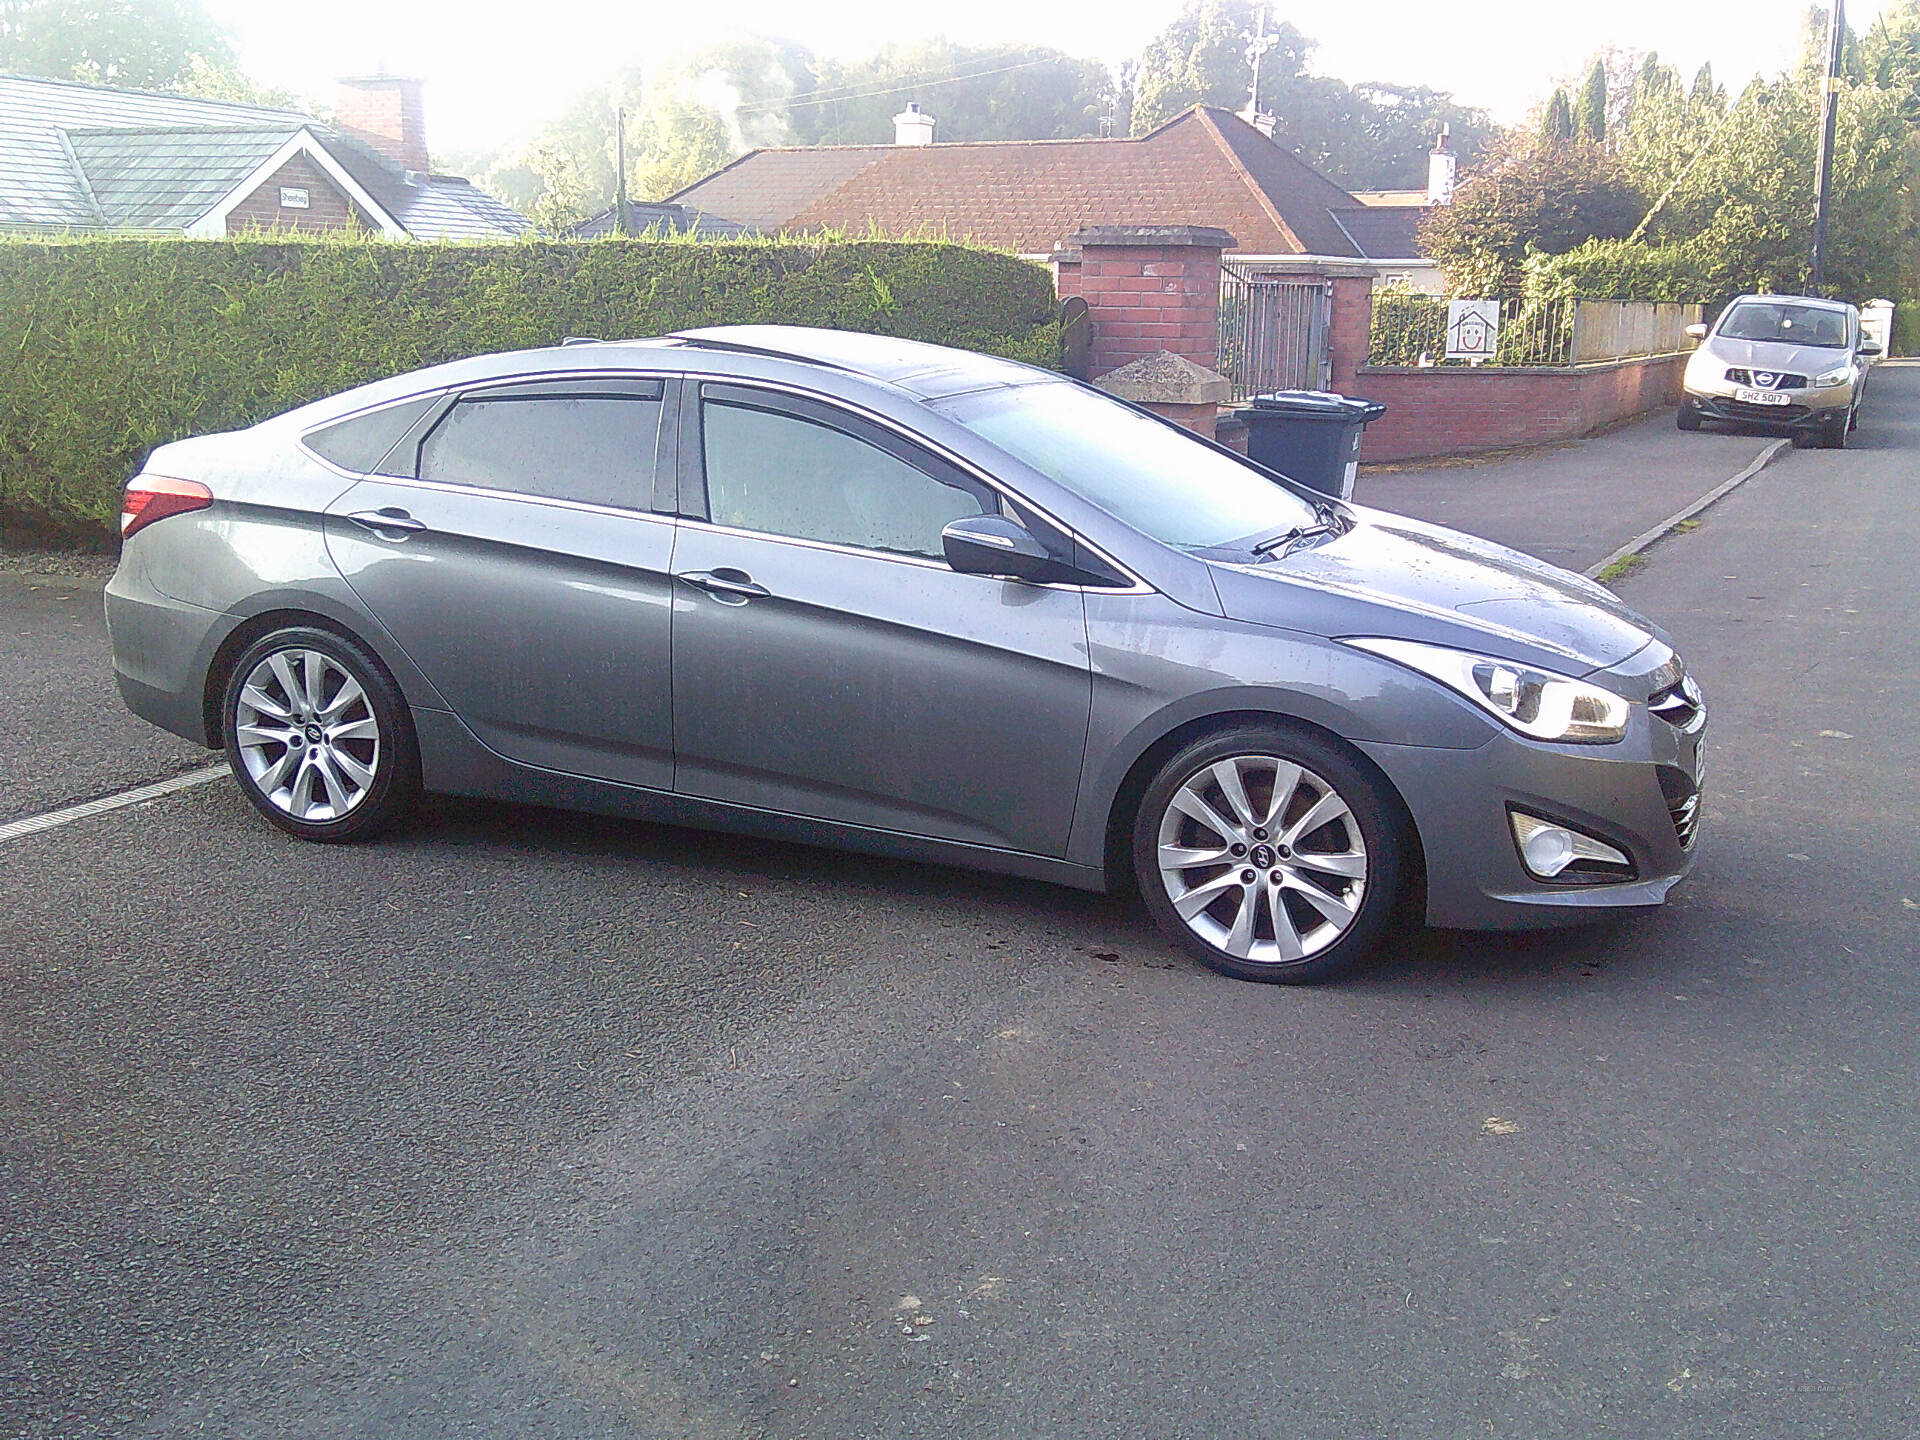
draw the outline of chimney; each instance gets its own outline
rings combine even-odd
[[[417,78],[379,75],[340,79],[334,128],[372,148],[402,170],[426,174],[431,169],[424,130],[423,81]]]
[[[1268,139],[1273,139],[1277,128],[1277,116],[1271,113],[1263,112],[1257,112],[1248,117],[1252,127]]]
[[[1429,204],[1438,205],[1450,204],[1454,194],[1457,163],[1457,156],[1449,150],[1450,127],[1443,124],[1430,154],[1427,193]]]
[[[892,117],[895,131],[894,144],[898,146],[910,146],[931,145],[936,122],[933,117],[923,113],[918,102],[909,102],[905,110]]]

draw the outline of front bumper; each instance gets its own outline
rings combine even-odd
[[[1792,397],[1786,405],[1760,405],[1736,400],[1731,393],[1686,389],[1681,402],[1704,419],[1771,426],[1789,430],[1813,428],[1832,423],[1836,415],[1845,413],[1852,403],[1852,386],[1839,386],[1825,389],[1810,388],[1781,392]]]
[[[1503,731],[1474,751],[1362,743],[1361,747],[1392,781],[1410,810],[1425,855],[1428,924],[1443,928],[1518,929],[1555,926],[1659,905],[1693,864],[1706,725],[1684,732],[1636,704],[1627,738],[1608,746],[1546,745]],[[1634,864],[1634,877],[1595,885],[1538,881],[1525,869],[1512,835],[1508,811],[1516,808],[1587,832],[1626,853]]]

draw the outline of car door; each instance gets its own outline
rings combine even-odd
[[[1065,851],[1084,754],[1091,699],[1084,600],[1080,591],[956,573],[941,560],[940,530],[953,519],[997,509],[1000,499],[983,483],[890,429],[823,402],[756,387],[689,383],[681,435],[683,515],[675,549],[673,652],[676,788],[685,794],[844,823],[1055,856]]]
[[[677,380],[563,380],[489,387],[459,393],[422,421],[380,469],[399,472],[365,477],[330,506],[325,521],[329,551],[349,584],[470,729],[499,755],[541,768],[666,790],[672,785],[672,715],[668,691],[673,428],[661,422]],[[656,509],[655,479],[668,477]]]

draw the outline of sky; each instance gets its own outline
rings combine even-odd
[[[338,75],[379,71],[425,77],[429,141],[436,154],[516,144],[565,107],[572,96],[622,66],[662,61],[677,52],[740,32],[790,36],[822,55],[858,56],[887,43],[941,35],[969,45],[1042,44],[1116,63],[1136,53],[1179,12],[1177,0],[970,0],[948,5],[933,0],[726,0],[724,7],[646,0],[331,0],[323,6],[294,6],[279,0],[211,0],[207,8],[233,28],[245,70],[263,82],[325,101]],[[1272,13],[1319,41],[1312,68],[1351,82],[1381,80],[1446,89],[1508,123],[1519,120],[1560,80],[1576,74],[1585,59],[1606,46],[1654,50],[1688,74],[1709,59],[1723,82],[1781,68],[1792,59],[1807,0],[1611,0],[1599,5],[1550,0],[1359,0],[1339,6],[1275,3]],[[1854,0],[1846,6],[1849,25],[1864,30],[1887,0]],[[923,108],[938,116],[938,90],[929,90]]]

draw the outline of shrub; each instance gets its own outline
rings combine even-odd
[[[1445,355],[1448,306],[1446,300],[1409,290],[1384,287],[1373,291],[1368,363],[1383,366],[1417,366],[1426,355],[1430,364]]]
[[[375,379],[462,356],[555,344],[568,335],[631,337],[720,323],[795,322],[925,340],[1058,367],[1058,333],[1052,284],[1045,269],[1004,254],[939,243],[831,240],[702,243],[644,240],[489,245],[399,245],[373,241],[252,238],[220,241],[124,240],[0,243],[0,514],[76,539],[114,522],[120,487],[151,448],[186,435],[246,426],[291,407]]]

